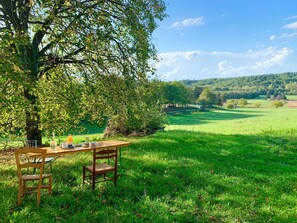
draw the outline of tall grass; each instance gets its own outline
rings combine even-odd
[[[0,207],[0,219],[4,222],[296,222],[297,210],[297,129],[293,109],[246,108],[237,110],[220,110],[201,113],[186,111],[168,115],[169,123],[165,131],[143,138],[134,138],[124,139],[132,142],[131,146],[122,149],[123,157],[120,177],[116,188],[109,182],[99,184],[94,192],[89,186],[82,186],[82,166],[91,163],[91,153],[85,153],[61,157],[54,163],[53,172],[53,192],[51,196],[46,195],[42,197],[41,207],[36,209],[36,196],[25,196],[21,207],[16,207],[17,193],[16,170],[12,153],[8,152],[2,153],[0,159],[0,199],[2,203]]]

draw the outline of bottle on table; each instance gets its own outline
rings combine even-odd
[[[55,138],[55,134],[53,131],[52,136],[52,140],[50,144],[51,149],[54,149],[54,151],[57,146],[57,144]]]
[[[73,145],[73,138],[71,134],[69,134],[67,140],[68,147],[72,147]]]

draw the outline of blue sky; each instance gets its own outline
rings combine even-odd
[[[159,23],[158,29],[153,33],[153,41],[156,47],[160,61],[156,65],[158,77],[162,80],[172,81],[186,79],[201,79],[219,77],[217,78],[265,74],[297,71],[297,0],[164,0],[167,6],[166,13],[169,16]]]

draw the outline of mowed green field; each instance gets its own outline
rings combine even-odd
[[[297,128],[297,109],[284,107],[281,108],[263,107],[258,108],[252,107],[252,104],[248,104],[248,106],[244,108],[233,109],[229,110],[225,109],[216,110],[212,110],[208,112],[173,112],[168,118],[168,125],[166,126],[166,130],[179,130],[194,131],[214,133],[225,134],[253,134],[262,133],[268,131],[287,131]],[[262,101],[262,106],[268,103],[271,104],[271,102]]]
[[[53,177],[53,192],[51,196],[46,195],[42,197],[41,207],[36,209],[36,196],[25,196],[21,207],[17,207],[17,180],[13,152],[8,151],[0,155],[0,221],[7,222],[259,222],[292,223],[297,222],[297,109],[284,107],[278,109],[267,107],[254,108],[251,103],[245,108],[230,110],[212,110],[208,112],[197,112],[187,109],[182,109],[172,112],[168,116],[168,123],[164,131],[143,138],[121,138],[132,142],[131,146],[123,148],[121,172],[117,188],[111,183],[100,183],[94,192],[87,186],[82,186],[82,166],[90,163],[92,158],[91,153],[72,155],[59,158],[54,164],[52,173]]]

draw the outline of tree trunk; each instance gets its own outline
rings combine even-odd
[[[42,144],[42,135],[40,130],[39,129],[40,115],[39,117],[37,106],[37,97],[34,95],[29,93],[28,89],[27,89],[24,91],[24,95],[26,99],[30,102],[30,110],[29,108],[26,112],[26,130],[27,140],[37,140],[37,146],[41,146]]]
[[[26,112],[26,130],[27,140],[37,140],[37,146],[41,146],[42,144],[42,133],[40,129],[39,130],[40,118],[39,111],[37,103],[38,103],[38,98],[32,90],[32,87],[28,87],[31,89],[25,89],[24,94],[25,98],[29,101],[30,107]],[[39,71],[38,64],[38,46],[34,41],[30,47],[28,46],[24,46],[25,49],[24,54],[24,62],[25,66],[29,72],[28,77],[29,78],[31,83],[30,83],[33,88],[37,86],[38,80],[38,75]]]

